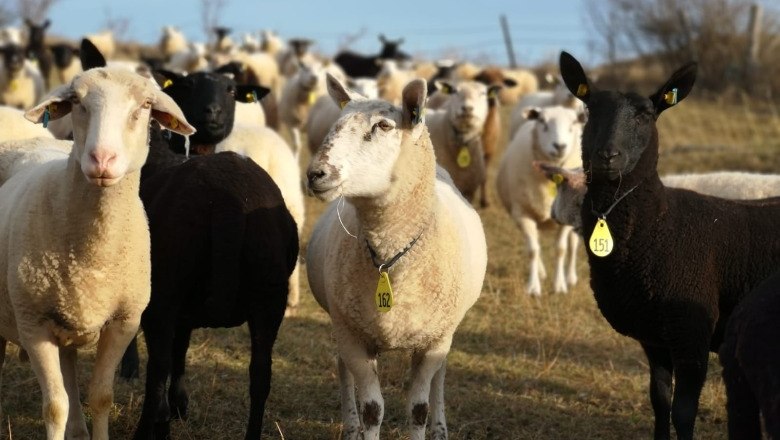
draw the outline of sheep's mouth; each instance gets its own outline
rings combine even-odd
[[[109,177],[101,176],[97,177],[87,176],[88,181],[93,184],[99,187],[109,187],[114,185],[120,181],[122,177]]]
[[[333,200],[337,198],[341,194],[342,190],[340,182],[339,184],[334,184],[326,185],[320,184],[310,185],[309,190],[310,194],[322,201],[328,202]]]

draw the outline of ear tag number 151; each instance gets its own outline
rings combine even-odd
[[[613,239],[605,218],[599,218],[595,226],[589,241],[589,248],[593,254],[599,257],[605,257],[612,252],[614,245]]]

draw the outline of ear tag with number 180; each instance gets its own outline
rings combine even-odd
[[[375,295],[375,300],[378,311],[383,312],[389,312],[393,305],[393,294],[388,272],[380,270],[380,274]]]
[[[599,218],[591,235],[589,242],[589,248],[593,254],[599,257],[605,257],[610,254],[614,246],[613,240],[605,218]]]

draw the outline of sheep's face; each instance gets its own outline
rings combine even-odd
[[[71,84],[56,89],[40,104],[27,112],[25,116],[31,121],[42,122],[45,118],[56,119],[71,113],[73,124],[74,148],[72,153],[88,181],[96,185],[106,187],[118,183],[127,173],[139,171],[146,159],[148,153],[149,127],[150,118],[155,118],[165,127],[183,134],[189,134],[195,131],[187,122],[180,110],[170,98],[158,90],[146,79],[134,73],[120,69],[95,68],[87,71],[74,78]]]
[[[75,57],[75,49],[68,44],[55,44],[50,47],[53,55],[54,64],[59,68],[62,69],[69,67],[73,61]]]
[[[332,76],[328,75],[328,91],[333,99],[344,106],[341,116],[333,126],[313,158],[307,172],[309,191],[322,200],[329,201],[341,195],[349,197],[375,198],[387,193],[392,183],[393,171],[406,136],[419,137],[424,124],[419,116],[425,97],[425,81],[413,81],[404,89],[405,101],[402,110],[384,101],[368,100],[345,88]]]
[[[4,67],[14,74],[20,71],[24,67],[25,59],[25,51],[20,45],[11,44],[1,48]]]
[[[200,72],[186,76],[182,76],[171,72],[157,72],[164,77],[161,81],[164,92],[171,97],[183,111],[186,118],[197,129],[197,133],[190,139],[193,146],[193,153],[207,153],[218,143],[225,139],[231,133],[234,123],[236,101],[243,102],[253,102],[263,98],[270,90],[259,86],[237,85],[234,80],[224,74]]]
[[[319,91],[325,89],[325,70],[320,64],[308,65],[301,63],[300,62],[298,71],[296,72],[294,81],[299,85],[299,97],[302,102],[310,103],[310,93],[319,93]]]
[[[528,124],[533,124],[533,133],[534,147],[544,158],[554,162],[559,162],[567,157],[574,151],[579,151],[580,147],[584,116],[571,109],[559,106],[539,108],[530,108],[523,111]]]
[[[445,81],[438,81],[437,86],[443,93],[449,96],[444,107],[446,109],[449,121],[456,130],[461,131],[466,131],[481,130],[487,117],[488,109],[488,87],[483,84],[472,81],[468,81],[462,82],[456,85]]]
[[[579,62],[568,53],[562,52],[560,58],[561,75],[567,87],[572,94],[586,104],[588,109],[588,121],[584,127],[582,141],[582,155],[584,167],[594,180],[616,180],[631,173],[648,148],[653,147],[649,154],[657,154],[657,131],[655,121],[663,111],[679,103],[690,93],[696,78],[696,63],[690,63],[675,71],[667,81],[653,94],[646,98],[635,93],[622,93],[615,91],[600,91],[594,90]],[[654,168],[644,172],[655,172]]]
[[[551,208],[551,217],[560,224],[573,226],[575,230],[581,231],[581,207],[587,190],[585,174],[582,168],[570,169],[561,168],[552,164],[541,162],[534,162],[534,166],[538,171],[543,173],[545,177],[556,184],[556,195]]]

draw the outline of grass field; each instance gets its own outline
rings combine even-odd
[[[584,251],[580,251],[579,284],[569,295],[553,295],[548,277],[541,299],[531,298],[523,291],[527,269],[520,233],[496,200],[493,184],[497,162],[492,164],[489,175],[492,206],[480,212],[488,239],[489,261],[482,296],[461,324],[448,359],[446,398],[450,439],[643,439],[652,437],[652,412],[647,394],[648,371],[644,356],[637,342],[617,334],[600,315],[588,284],[588,269]],[[297,315],[284,321],[275,347],[273,387],[267,405],[263,439],[338,439],[340,434],[338,382],[334,359],[335,350],[328,317],[313,301],[303,276],[302,304]],[[780,173],[780,108],[744,102],[706,102],[688,101],[664,114],[659,121],[662,150],[659,166],[661,172],[700,171],[719,169],[742,169]],[[248,330],[243,328],[195,332],[188,357],[190,396],[190,420],[172,424],[173,439],[243,439],[248,408]],[[2,390],[4,438],[33,439],[45,437],[40,415],[40,391],[31,369],[8,353]],[[405,388],[408,382],[408,356],[401,352],[382,354],[378,363],[386,406],[382,439],[407,439]],[[726,439],[725,393],[717,360],[713,355],[695,429],[699,439]],[[111,427],[112,438],[129,439],[139,416],[144,383],[118,381]],[[304,241],[325,205],[308,198]],[[82,355],[80,376],[83,391],[95,356],[87,349]],[[549,274],[552,268],[552,233],[544,234],[543,255]]]

